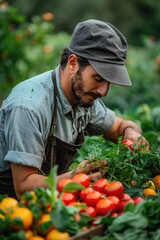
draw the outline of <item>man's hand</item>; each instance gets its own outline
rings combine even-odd
[[[135,123],[134,122],[129,120],[125,120],[119,117],[117,117],[116,116],[115,121],[111,129],[104,134],[104,137],[108,140],[115,142],[117,141],[118,137],[122,136],[124,140],[125,139],[128,139],[132,141],[132,142],[137,144],[137,146],[144,145],[144,150],[149,150],[149,144],[147,140],[142,136],[142,131],[140,127]]]
[[[107,161],[102,161],[92,162],[92,163],[87,160],[83,160],[79,165],[74,172],[74,174],[81,173],[83,173],[88,174],[91,180],[102,178],[102,176],[106,173],[106,169],[105,166],[107,166]]]
[[[123,139],[128,139],[132,141],[132,142],[136,144],[137,147],[142,146],[142,150],[144,150],[148,151],[149,149],[149,144],[147,140],[140,134],[133,129],[129,127],[127,127],[124,132]]]

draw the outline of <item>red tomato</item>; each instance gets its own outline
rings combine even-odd
[[[95,182],[92,186],[93,189],[100,192],[103,192],[105,186],[108,182],[108,180],[104,178],[101,178]]]
[[[131,199],[131,196],[129,194],[125,193],[124,193],[119,196],[120,200],[123,200],[121,201],[125,200],[124,201],[127,200]]]
[[[73,181],[69,178],[64,178],[62,179],[58,182],[57,189],[59,192],[62,192],[63,189],[65,185],[66,185],[71,182]]]
[[[114,211],[111,215],[111,217],[113,217],[114,218],[119,216],[119,214],[115,212]]]
[[[119,197],[124,192],[124,188],[123,184],[119,181],[114,181],[109,183],[107,183],[104,189],[104,193],[106,193],[109,197],[110,195]]]
[[[101,215],[103,216],[107,214],[111,211],[111,213],[114,209],[114,205],[112,201],[106,198],[105,199],[101,199],[97,204],[96,206],[96,210],[97,214]]]
[[[75,214],[74,217],[77,222],[79,222],[81,218],[80,214],[78,213],[79,214]]]
[[[134,150],[133,146],[132,148],[133,142],[132,141],[128,139],[124,139],[122,142],[122,144],[126,145],[126,146],[132,150]]]
[[[120,207],[120,199],[118,197],[114,196],[107,196],[106,199],[108,199],[112,201],[114,205],[114,212],[115,212],[119,211]]]
[[[144,201],[144,198],[143,198],[139,196],[133,198],[134,202],[134,204],[138,204],[143,201]]]
[[[98,203],[101,198],[102,200],[102,194],[100,192],[96,191],[92,192],[89,192],[86,197],[85,201],[88,206],[90,206],[95,207],[97,203]]]
[[[85,205],[87,204],[83,202],[73,201],[75,202],[71,202],[71,203],[67,205],[71,206],[80,207],[80,209],[83,204]]]
[[[91,217],[96,217],[97,214],[95,208],[91,206],[89,207],[87,207],[87,210],[86,208],[85,213]]]
[[[69,204],[68,205],[68,206],[72,206],[77,208],[78,210],[79,208],[79,213],[85,212],[87,207],[86,203],[82,202],[79,202],[75,201],[77,202],[72,202]]]
[[[87,188],[88,186],[89,188],[90,180],[90,179],[88,175],[83,173],[78,173],[80,174],[76,174],[72,179],[72,182],[76,182],[82,185]]]
[[[136,186],[136,181],[132,180],[130,183],[131,186],[134,187]]]
[[[125,207],[128,203],[130,203],[134,204],[134,201],[131,197],[130,199],[122,200],[120,202],[120,210],[123,211]]]
[[[76,197],[73,193],[65,192],[64,192],[62,196],[62,200],[65,205],[69,205],[71,202],[75,202],[76,201]]]
[[[94,192],[95,190],[93,188],[89,187],[87,188],[86,188],[80,191],[80,197],[84,202],[86,198],[86,197],[89,192]]]

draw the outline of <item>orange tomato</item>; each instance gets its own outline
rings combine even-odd
[[[16,227],[14,224],[13,229],[17,230],[15,229],[21,229],[21,228],[26,230],[30,228],[32,226],[33,222],[33,215],[30,209],[29,209],[25,207],[19,207],[15,208],[11,214],[11,218],[12,220],[19,219],[22,221],[23,226],[21,227],[17,225]]]
[[[9,197],[7,197],[3,199],[0,204],[0,209],[1,209],[5,212],[7,213],[12,209],[17,206],[18,206],[18,202],[15,198]]]
[[[153,179],[156,184],[158,189],[160,189],[160,175],[158,175],[153,178]]]
[[[143,192],[144,192],[144,196],[147,197],[151,195],[153,196],[157,194],[156,191],[150,188],[145,188]]]
[[[29,240],[44,240],[46,239],[40,236],[36,235],[31,237],[30,236]]]
[[[36,227],[39,233],[42,234],[47,234],[53,227],[54,229],[54,227],[51,222],[51,215],[49,214],[42,214],[41,218],[36,222]],[[42,226],[44,223],[48,223],[46,222],[51,223],[45,228],[47,229],[43,230]]]
[[[51,230],[46,236],[46,240],[69,240],[70,236],[67,232],[60,232],[59,230],[55,229],[53,230]]]
[[[32,230],[26,230],[25,233],[25,238],[26,240],[30,240],[30,239],[34,234]]]

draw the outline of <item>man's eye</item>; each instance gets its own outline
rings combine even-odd
[[[96,80],[95,78],[96,82],[103,82],[105,80],[101,78],[96,78]]]

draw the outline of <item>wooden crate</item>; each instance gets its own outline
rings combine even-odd
[[[103,225],[99,225],[95,227],[91,227],[90,229],[78,234],[77,235],[70,238],[68,239],[71,240],[88,240],[92,238],[94,236],[102,236],[103,233],[105,229]]]

